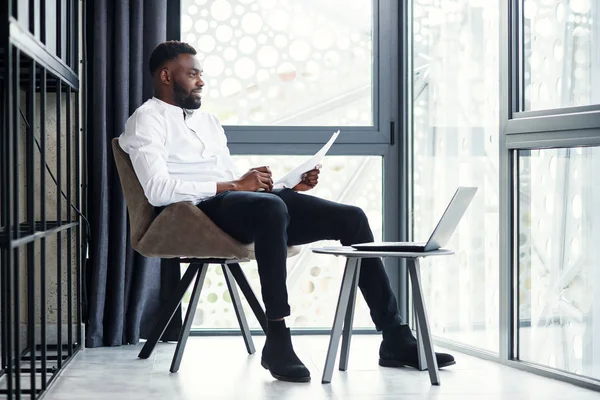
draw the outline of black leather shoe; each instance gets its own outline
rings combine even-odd
[[[402,325],[384,333],[384,338],[380,346],[379,355],[379,365],[386,367],[412,367],[418,369],[418,351],[417,342],[412,333],[407,325]],[[435,352],[438,368],[442,368],[456,364],[454,357],[449,354]]]
[[[290,330],[285,327],[284,321],[269,321],[266,342],[262,352],[261,365],[270,372],[273,377],[279,380],[291,382],[310,382],[310,372],[300,360],[295,353],[292,344]]]

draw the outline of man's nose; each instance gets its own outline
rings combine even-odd
[[[197,81],[196,86],[201,87],[202,87],[206,84],[205,83],[202,78],[199,78]]]

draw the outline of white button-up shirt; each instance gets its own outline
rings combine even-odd
[[[165,206],[176,202],[187,201],[196,204],[216,194],[217,183],[239,179],[239,175],[231,158],[223,128],[218,120],[214,115],[198,110],[191,112],[164,102],[156,98],[151,98],[139,107],[126,122],[125,129],[119,139],[120,146],[130,156],[134,169],[149,202],[155,206]]]

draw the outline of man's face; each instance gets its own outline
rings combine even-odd
[[[201,92],[204,85],[202,78],[202,68],[198,59],[194,56],[190,54],[180,54],[176,60],[176,65],[173,72],[173,80],[174,100],[177,105],[185,109],[198,109],[201,105]]]

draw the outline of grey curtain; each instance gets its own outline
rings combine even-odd
[[[125,122],[134,110],[152,95],[151,77],[147,69],[147,61],[153,48],[166,39],[167,26],[167,0],[96,0],[86,4],[86,73],[88,136],[87,148],[88,160],[88,213],[92,230],[89,260],[85,268],[85,291],[84,314],[86,321],[86,347],[134,344],[149,333],[160,306],[180,279],[178,263],[146,258],[133,251],[130,246],[126,208],[113,158],[110,142],[123,131]],[[182,322],[179,311],[163,336],[163,340],[175,340]]]

